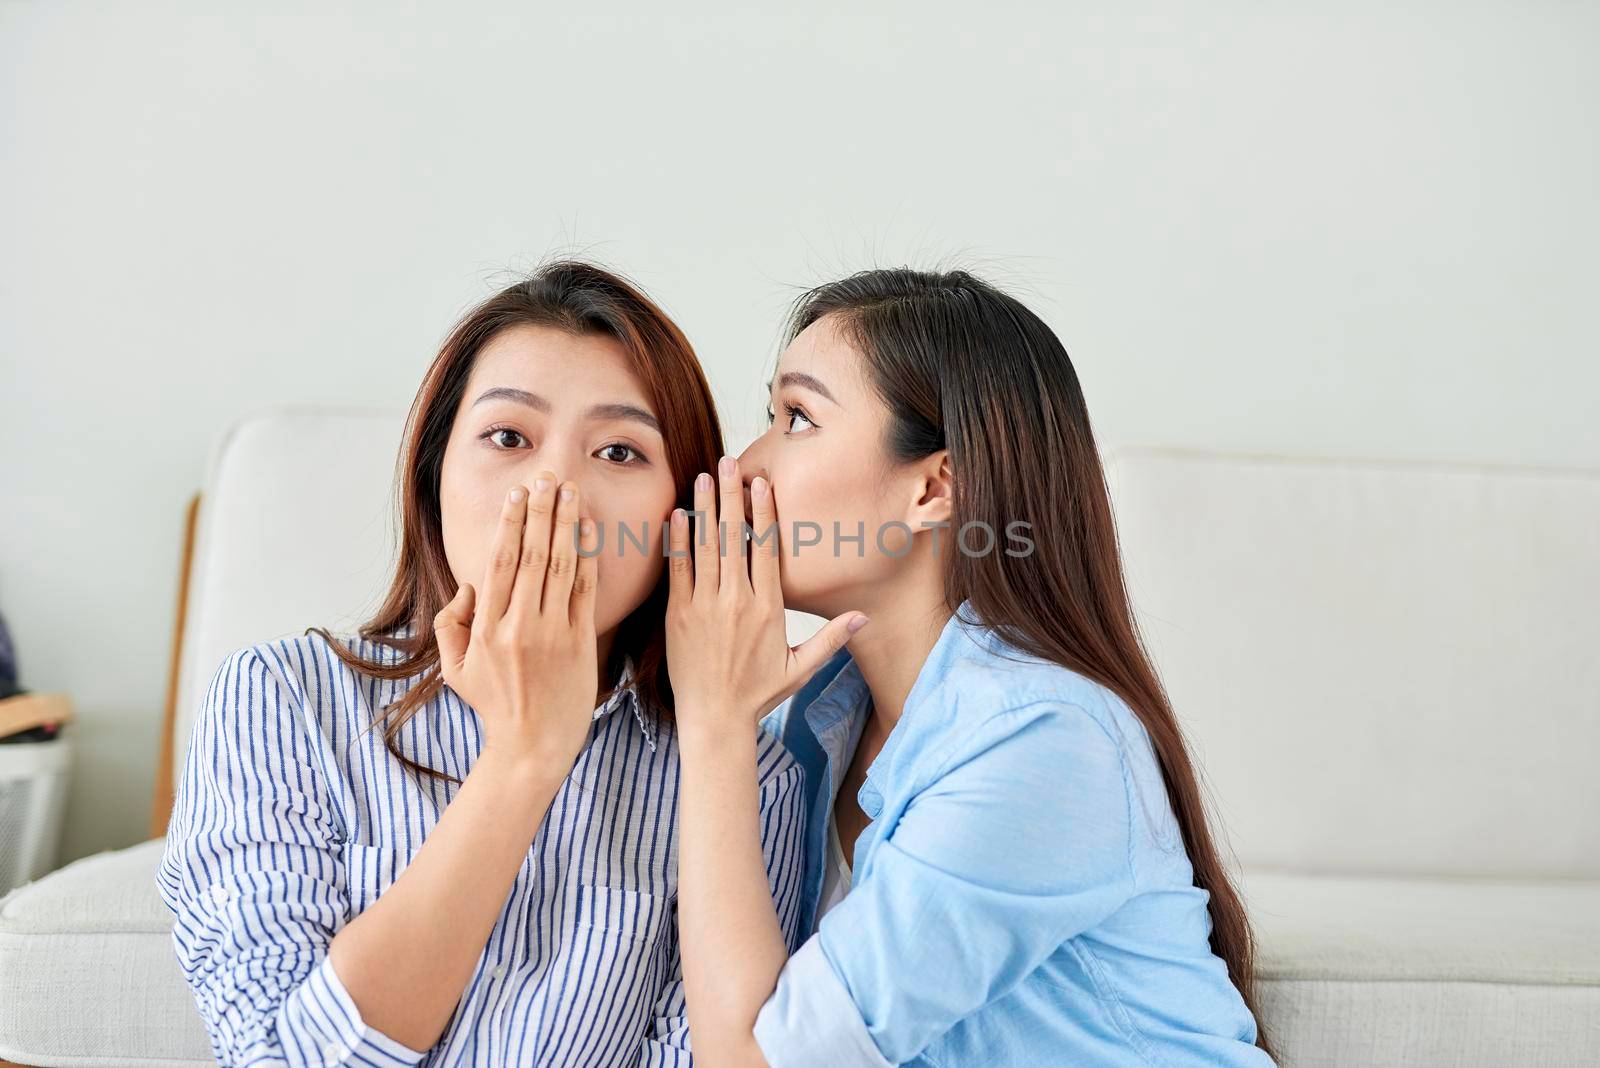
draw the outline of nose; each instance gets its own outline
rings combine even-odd
[[[738,458],[743,493],[745,512],[747,516],[753,516],[753,506],[750,489],[751,483],[758,475],[771,481],[760,450],[761,439],[758,439],[743,451]]]
[[[557,485],[581,469],[581,448],[577,443],[546,439],[538,448],[530,449],[526,460],[528,485],[532,487],[532,480],[537,472],[547,470],[554,474]]]

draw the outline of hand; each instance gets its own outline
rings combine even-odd
[[[694,507],[704,520],[691,557],[687,515],[681,508],[674,511],[669,528],[669,599],[666,624],[668,665],[675,699],[675,719],[680,732],[718,734],[750,727],[795,691],[868,620],[858,611],[839,616],[799,647],[788,646],[780,579],[780,544],[773,487],[760,475],[751,482],[752,527],[758,542],[751,542],[747,568],[745,554],[743,489],[736,460],[724,456],[719,465],[720,490],[714,495],[709,474],[701,474],[695,484]]]
[[[597,575],[594,530],[576,484],[568,481],[557,489],[553,473],[542,472],[531,493],[523,486],[513,487],[505,501],[482,582],[481,596],[466,582],[434,620],[444,681],[472,706],[484,725],[484,749],[572,764],[587,738],[598,693],[597,645],[593,613]],[[578,533],[585,552],[578,553]]]

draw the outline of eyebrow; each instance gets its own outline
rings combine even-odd
[[[663,433],[660,423],[652,413],[636,405],[623,402],[593,404],[584,415],[591,420],[627,420],[642,423],[659,434]],[[549,414],[553,407],[545,397],[513,387],[494,387],[481,394],[473,403],[473,407],[491,400],[507,400],[526,406],[544,414]]]
[[[783,373],[777,380],[778,384],[784,386],[793,386],[809,390],[820,395],[836,405],[842,408],[840,403],[820,380],[807,373],[791,371]],[[767,388],[770,395],[773,382],[769,380]]]

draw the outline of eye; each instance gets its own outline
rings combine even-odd
[[[792,434],[799,433],[816,426],[802,408],[785,403],[781,406],[789,425],[785,433]],[[769,421],[773,417],[769,408]],[[805,425],[796,426],[797,422]]]
[[[487,439],[495,442],[494,447],[500,449],[514,449],[520,447],[516,444],[506,444],[501,436],[508,435],[517,442],[527,443],[525,437],[518,431],[510,427],[502,426],[494,426],[479,435],[480,439]]]
[[[601,448],[594,454],[619,465],[643,464],[649,461],[634,447],[621,443],[611,443]],[[623,456],[616,455],[620,451]],[[632,459],[627,458],[631,453]]]

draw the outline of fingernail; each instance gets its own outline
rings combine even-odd
[[[510,491],[508,495],[508,500],[512,503],[516,503],[522,501],[526,494],[525,488],[521,486],[515,486]]]
[[[541,477],[536,479],[535,484],[535,489],[540,492],[549,489],[552,484],[552,480]]]
[[[857,632],[869,622],[869,618],[863,615],[858,615],[847,624],[847,630],[851,633]]]
[[[567,502],[571,500],[573,496],[573,490],[569,487],[563,487],[560,492],[560,501]]]
[[[686,520],[686,514],[684,508],[675,508],[671,516],[671,523],[681,527]]]
[[[594,531],[594,525],[592,520],[584,519],[580,526],[582,535],[585,539],[591,537]]]
[[[752,481],[751,487],[752,497],[760,499],[765,498],[767,491],[767,482],[763,477],[757,476]]]
[[[731,477],[735,471],[735,462],[731,457],[723,456],[719,462],[719,473],[724,476]]]
[[[697,478],[696,483],[696,489],[703,492],[711,490],[712,482],[711,476],[707,473],[702,472]]]

